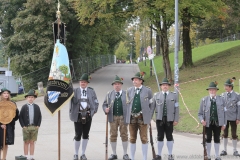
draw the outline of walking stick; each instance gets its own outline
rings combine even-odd
[[[1,156],[3,157],[0,157],[2,160],[5,156],[5,152],[6,144],[5,145],[6,139],[6,128],[4,128],[3,131],[3,147],[2,151],[3,151]],[[0,152],[0,154],[1,154],[1,153]]]

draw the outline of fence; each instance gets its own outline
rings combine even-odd
[[[236,33],[238,34],[234,34],[221,39],[214,42],[226,42],[231,41],[240,40],[240,33]]]
[[[72,78],[73,81],[77,81],[83,73],[88,73],[88,74],[92,73],[98,69],[111,64],[114,63],[114,55],[97,55],[93,56],[87,57],[82,57],[78,59],[71,59],[70,62],[70,67]],[[50,70],[50,66],[45,66],[47,67],[42,68],[30,73],[23,75],[20,76],[20,80],[24,89],[24,92],[26,92],[30,89],[38,89],[37,87],[37,83],[39,82],[43,82],[43,86],[46,87],[49,75]]]

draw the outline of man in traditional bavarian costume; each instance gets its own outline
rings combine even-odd
[[[108,92],[102,106],[105,113],[108,114],[108,121],[110,124],[110,143],[112,148],[113,154],[107,159],[110,160],[118,159],[116,152],[118,130],[118,128],[120,132],[120,136],[122,140],[122,144],[124,153],[123,158],[125,160],[129,160],[129,157],[127,153],[128,143],[128,126],[126,123],[127,106],[126,101],[126,91],[122,91],[122,85],[123,83],[121,78],[119,78],[116,74],[116,77],[112,84],[114,89],[113,91]]]
[[[222,93],[222,95],[224,102],[226,106],[226,112],[225,112],[227,120],[226,129],[224,130],[223,139],[224,149],[221,153],[220,155],[223,156],[227,155],[227,149],[228,137],[228,133],[229,125],[231,125],[232,142],[233,146],[233,155],[236,156],[240,156],[240,155],[237,150],[237,124],[239,124],[240,116],[240,95],[237,93],[233,91],[233,79],[227,79],[227,81],[225,83],[225,91],[227,92]]]
[[[170,93],[169,88],[171,85],[168,80],[167,78],[164,78],[160,84],[161,90],[163,91],[154,94],[153,99],[152,107],[156,114],[156,126],[158,134],[157,136],[158,144],[158,155],[156,155],[156,159],[154,160],[161,160],[162,150],[164,144],[163,139],[164,141],[164,134],[166,134],[167,143],[168,151],[168,160],[172,160],[175,158],[172,156],[173,144],[173,134],[172,136],[173,130],[173,126],[177,125],[178,124],[179,116],[179,105],[177,95],[175,92],[171,92]]]
[[[82,151],[81,155],[80,160],[87,160],[85,153],[89,137],[89,133],[92,121],[92,119],[93,115],[97,112],[99,103],[98,102],[96,94],[92,87],[88,87],[89,79],[89,75],[85,73],[81,76],[80,81],[80,87],[74,89],[74,96],[72,99],[69,113],[71,121],[75,122],[74,123],[75,130],[74,145],[75,149],[74,160],[78,160],[78,153],[80,146],[80,141],[82,138]]]
[[[207,147],[207,155],[209,160],[211,159],[211,153],[210,155],[211,150],[212,132],[213,134],[214,140],[215,156],[215,160],[221,160],[220,156],[219,156],[220,136],[221,130],[224,130],[226,125],[226,120],[224,108],[225,106],[224,102],[221,96],[217,96],[216,93],[218,89],[217,86],[217,82],[211,82],[208,88],[207,89],[209,93],[209,96],[204,97],[201,99],[199,113],[198,111],[198,116],[203,126],[206,126],[206,131],[207,137],[206,141]]]
[[[136,149],[136,145],[137,133],[139,129],[139,131],[142,144],[142,148],[143,160],[147,160],[148,142],[148,125],[150,124],[152,111],[151,110],[151,103],[152,93],[151,89],[143,85],[144,79],[143,80],[144,72],[139,72],[134,75],[135,76],[131,78],[134,86],[127,89],[126,94],[127,101],[128,107],[126,120],[129,124],[130,140],[130,156],[131,160],[134,160],[135,153]]]

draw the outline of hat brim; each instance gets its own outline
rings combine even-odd
[[[33,97],[37,98],[37,95],[25,95],[25,98],[29,96],[35,96]]]
[[[226,84],[223,85],[228,86],[233,86],[233,84],[224,83]]]
[[[10,95],[11,93],[11,91],[9,90],[3,90],[5,91],[1,91],[0,94],[0,96],[3,92],[7,91]]]
[[[210,87],[205,90],[214,89],[219,90],[219,88],[215,87]]]
[[[115,81],[111,83],[113,84],[112,85],[116,83],[119,83],[123,84],[123,82],[119,81]]]
[[[172,85],[169,83],[160,83],[159,85],[161,86],[163,84],[168,84],[170,86]]]
[[[85,82],[91,83],[87,80],[80,79],[79,81],[87,81]]]
[[[143,79],[139,77],[135,76],[130,79],[133,80],[135,78],[142,80],[144,83],[144,79]]]

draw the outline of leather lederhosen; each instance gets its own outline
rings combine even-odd
[[[79,111],[78,118],[78,122],[81,122],[82,124],[86,124],[86,122],[88,122],[91,118],[91,114],[89,100],[87,99],[79,99],[78,103],[79,105]],[[81,102],[87,102],[87,107],[84,109],[81,104]]]

